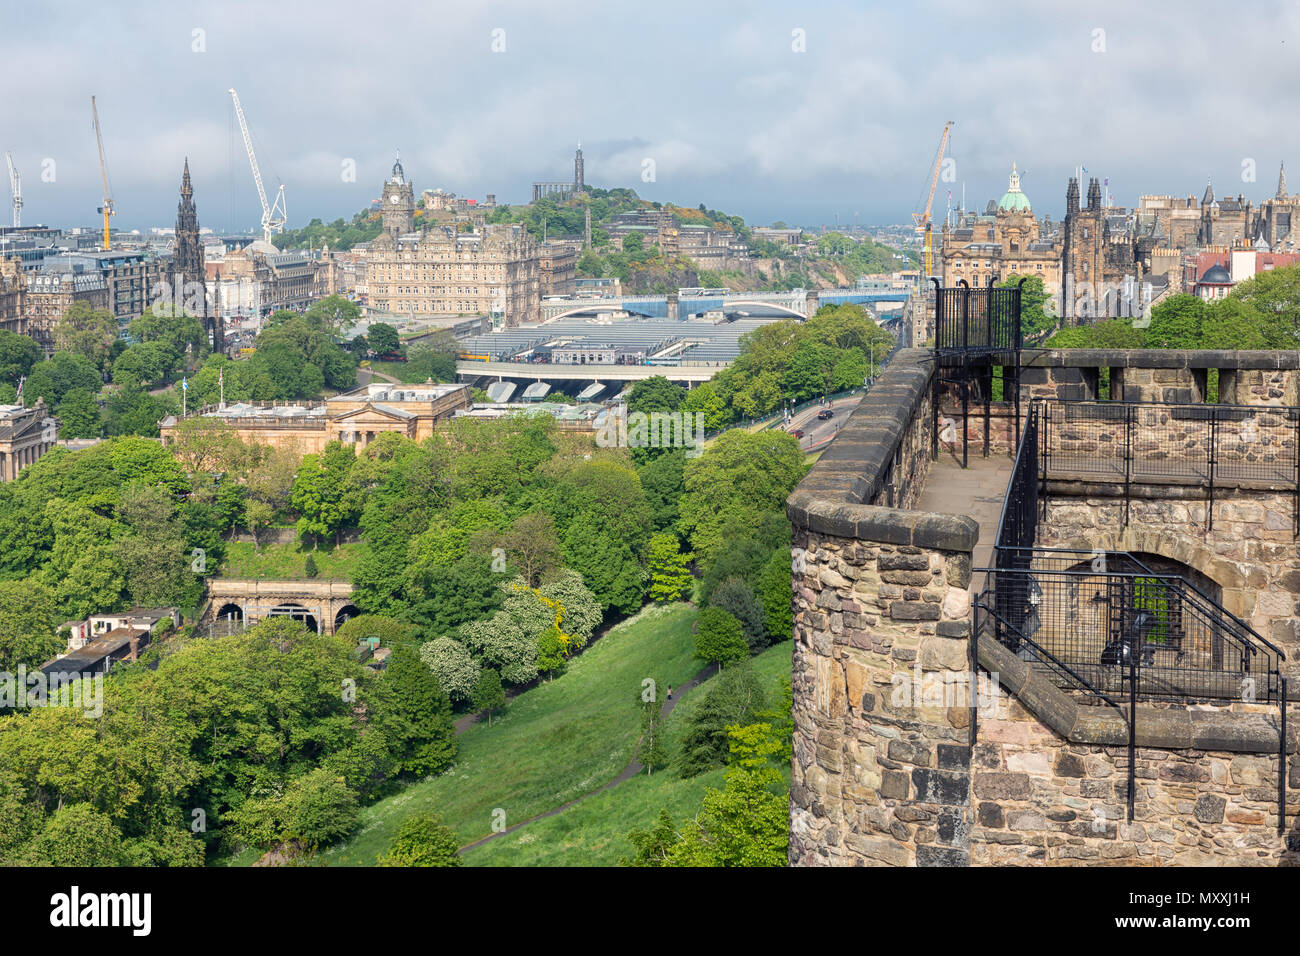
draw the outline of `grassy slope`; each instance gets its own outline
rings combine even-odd
[[[220,576],[231,578],[261,578],[285,580],[306,579],[305,563],[308,555],[313,556],[318,570],[318,577],[350,580],[353,567],[359,553],[359,544],[346,544],[338,546],[324,545],[315,550],[303,550],[300,541],[287,544],[264,544],[258,551],[250,542],[230,542],[220,569]]]
[[[625,837],[630,830],[651,827],[663,807],[679,822],[698,813],[706,788],[723,786],[723,770],[718,769],[691,779],[681,779],[673,766],[650,776],[641,775],[611,790],[592,797],[558,815],[537,821],[464,854],[466,866],[553,866],[616,865],[621,857],[630,856],[634,849]],[[773,705],[779,698],[779,677],[791,675],[792,643],[786,642],[763,652],[752,661]],[[672,712],[665,729],[669,753],[676,757],[688,717],[702,701],[712,682],[707,682],[691,691]]]
[[[388,846],[402,820],[415,813],[436,810],[465,844],[489,834],[493,810],[504,809],[508,826],[595,790],[616,776],[630,760],[639,732],[638,698],[644,677],[679,686],[702,667],[693,657],[692,607],[676,605],[647,611],[613,629],[572,662],[566,674],[518,697],[490,726],[477,723],[460,736],[460,754],[456,766],[445,775],[421,781],[363,811],[361,831],[350,841],[321,854],[327,865],[371,865]]]

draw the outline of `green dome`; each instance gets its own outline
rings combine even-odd
[[[998,206],[998,212],[1031,212],[1031,205],[1027,196],[1021,191],[1018,173],[1013,162],[1013,169],[1009,179],[1009,188],[999,201]]]

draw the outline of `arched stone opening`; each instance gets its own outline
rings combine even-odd
[[[221,606],[215,615],[215,619],[221,621],[227,621],[242,622],[245,618],[245,613],[242,607],[235,603],[226,603]]]
[[[348,604],[340,608],[334,619],[334,630],[335,632],[345,624],[349,619],[360,615],[360,611],[354,604]]]
[[[317,618],[309,610],[298,604],[288,603],[275,606],[268,612],[268,617],[274,617],[285,616],[301,623],[311,631],[316,633],[320,633],[320,626]]]

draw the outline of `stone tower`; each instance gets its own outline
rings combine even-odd
[[[575,155],[574,166],[574,191],[575,195],[585,192],[584,164],[582,148],[579,142]]]
[[[1062,275],[1062,302],[1061,314],[1066,325],[1076,325],[1080,317],[1096,316],[1104,277],[1104,214],[1102,208],[1100,182],[1094,176],[1088,187],[1086,208],[1080,209],[1080,193],[1078,180],[1072,177],[1067,190],[1065,219],[1063,224]]]
[[[1289,197],[1284,164],[1283,162],[1280,166],[1278,185],[1277,190],[1274,199],[1286,201]]]
[[[195,313],[202,323],[214,351],[224,351],[224,335],[221,321],[209,306],[203,253],[189,167],[185,159],[175,231],[175,239],[171,271],[171,290],[174,297],[178,291],[181,297],[176,303]]]
[[[414,231],[414,212],[415,204],[412,184],[406,181],[399,153],[393,166],[391,176],[384,184],[381,197],[381,216],[383,231],[395,237],[406,234]]]

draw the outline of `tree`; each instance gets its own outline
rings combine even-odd
[[[24,862],[27,866],[100,867],[119,866],[124,864],[121,835],[109,816],[87,803],[77,803],[67,806],[62,806],[49,817],[41,832],[29,847]]]
[[[359,509],[349,481],[349,475],[355,461],[354,446],[331,440],[320,455],[312,454],[304,456],[293,482],[289,503],[300,515],[297,524],[298,535],[319,538],[333,536],[337,540],[342,528],[355,520]]]
[[[392,738],[400,772],[417,777],[438,773],[447,768],[455,759],[457,746],[449,699],[434,673],[421,659],[417,651],[407,645],[399,644],[394,649],[384,674],[384,680],[391,694],[390,715],[393,719]]]
[[[63,398],[55,410],[60,424],[58,436],[62,439],[91,438],[100,437],[102,427],[99,407],[90,391],[79,388],[73,388],[64,394]]]
[[[526,684],[538,676],[538,647],[535,635],[526,633],[510,615],[504,612],[499,612],[488,619],[467,623],[458,628],[457,635],[463,643],[479,656],[484,665],[496,669],[503,679],[513,684]]]
[[[16,387],[22,377],[29,374],[35,365],[42,360],[43,354],[41,347],[32,337],[5,330],[0,330],[0,382],[10,384]]]
[[[747,432],[743,430],[731,430],[720,435],[699,458],[687,463],[685,473],[685,495],[682,501],[680,526],[687,536],[694,551],[705,560],[710,560],[721,541],[721,529],[730,520],[758,522],[760,515],[783,511],[785,500],[806,471],[798,441],[783,431]]]
[[[741,622],[727,611],[714,607],[706,607],[698,616],[695,643],[696,657],[723,667],[727,664],[742,660],[748,656],[749,649]]]
[[[709,600],[710,606],[721,608],[731,614],[741,623],[745,638],[751,650],[757,650],[766,644],[766,634],[763,609],[744,579],[737,576],[726,578],[712,593]]]
[[[496,670],[490,667],[483,667],[480,671],[473,699],[473,709],[484,717],[490,726],[491,717],[493,712],[504,707],[506,702],[506,698],[500,675]]]
[[[392,325],[385,323],[374,323],[369,326],[367,337],[369,348],[376,354],[383,354],[400,352],[400,339],[397,329]]]
[[[633,549],[624,538],[610,534],[610,529],[595,521],[580,519],[572,523],[563,540],[563,550],[569,565],[581,574],[604,608],[627,614],[633,613],[640,607],[644,590],[645,573]]]
[[[688,568],[691,555],[681,554],[676,535],[660,533],[651,537],[648,550],[648,566],[651,579],[650,598],[658,603],[666,603],[679,600],[689,595],[693,584],[693,578]]]
[[[707,683],[707,691],[703,700],[687,719],[687,727],[682,738],[680,772],[682,777],[691,777],[726,764],[730,745],[729,728],[752,723],[767,704],[762,686],[749,661],[744,661],[725,669]]]
[[[131,531],[118,537],[112,542],[113,551],[125,573],[127,590],[136,605],[148,607],[197,604],[201,589],[200,581],[190,572],[189,552],[175,501],[164,489],[154,486],[133,485],[123,489],[118,515]]]
[[[791,561],[787,550],[781,549],[774,552],[760,574],[758,591],[764,612],[764,625],[769,641],[773,643],[789,640],[793,636],[792,581]]]
[[[35,581],[0,581],[0,671],[11,674],[21,665],[33,670],[52,658],[63,649],[63,642],[55,632],[57,621],[54,595],[50,589]]]
[[[106,310],[97,310],[81,300],[70,305],[55,325],[54,336],[57,350],[68,352],[84,357],[98,369],[102,370],[106,367],[113,344],[118,339],[119,327],[112,313]]]
[[[454,833],[442,823],[441,818],[435,813],[425,813],[410,817],[403,821],[386,854],[380,856],[376,865],[386,867],[417,867],[460,866],[459,845]]]
[[[1055,327],[1056,319],[1047,311],[1047,305],[1050,299],[1041,276],[1035,274],[1024,277],[1015,274],[1011,274],[996,284],[998,288],[1021,288],[1021,328],[1022,340],[1028,344]],[[1019,286],[1022,278],[1025,279],[1023,286]]]
[[[662,738],[662,709],[657,697],[647,700],[641,698],[641,712],[642,730],[637,755],[639,761],[649,776],[655,768],[664,766],[668,761],[668,754]]]
[[[323,331],[331,337],[344,334],[359,322],[361,317],[361,307],[343,296],[331,295],[316,301],[309,306],[303,316],[307,323]]]
[[[548,574],[562,564],[559,544],[553,519],[544,512],[531,512],[518,517],[509,530],[498,538],[498,544],[505,551],[508,569],[522,576],[527,585],[536,586]]]
[[[453,703],[468,704],[473,703],[480,676],[480,666],[471,656],[465,645],[449,637],[442,637],[421,645],[420,658],[430,668]]]
[[[24,398],[33,405],[36,399],[43,398],[48,405],[55,408],[61,403],[65,394],[73,389],[80,389],[97,396],[103,384],[100,373],[93,362],[83,356],[64,352],[56,352],[50,359],[36,364],[24,386]]]
[[[262,848],[286,845],[292,850],[309,853],[346,836],[356,829],[359,819],[357,796],[344,779],[324,768],[318,768],[288,781],[280,791],[249,799],[229,815],[230,828],[248,844]]]

